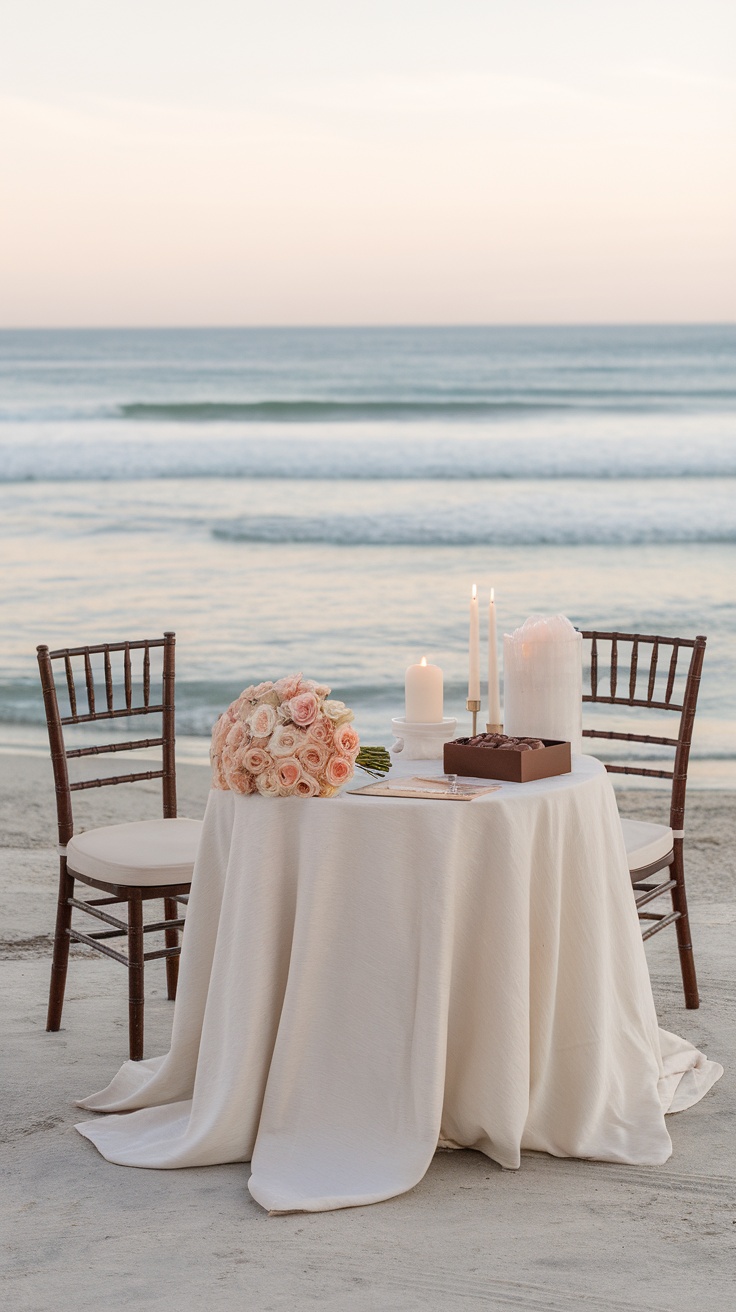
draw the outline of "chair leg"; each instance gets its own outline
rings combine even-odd
[[[74,877],[68,872],[66,857],[62,856],[60,860],[60,872],[56,920],[46,1028],[50,1032],[56,1032],[60,1029],[63,1006],[70,945],[69,931],[72,917],[72,909],[68,902],[74,892]]]
[[[692,946],[685,886],[683,851],[683,840],[676,839],[674,845],[674,859],[671,869],[677,885],[672,891],[672,899],[673,909],[679,912],[679,919],[675,922],[676,928],[686,1009],[698,1009],[700,1002]]]
[[[143,910],[140,890],[131,890],[128,903],[129,1011],[129,1052],[132,1061],[142,1060],[144,1040],[144,959]]]
[[[167,996],[169,1000],[175,1000],[178,980],[179,962],[178,954],[166,957]],[[166,921],[178,918],[178,905],[175,898],[164,898],[164,913]],[[165,929],[165,944],[167,948],[175,948],[179,946],[179,931],[175,928]]]

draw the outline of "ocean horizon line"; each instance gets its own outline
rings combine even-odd
[[[481,331],[511,330],[515,331],[560,330],[601,330],[616,329],[661,331],[697,328],[736,328],[736,319],[698,319],[669,320],[649,319],[568,320],[470,321],[465,320],[421,322],[362,322],[226,323],[118,323],[0,324],[0,333],[149,332],[269,332],[396,331],[427,332],[456,330]]]

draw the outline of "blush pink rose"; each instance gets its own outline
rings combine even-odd
[[[260,795],[264,796],[277,797],[281,795],[281,787],[275,770],[270,770],[262,773],[255,778],[255,787]]]
[[[290,700],[289,707],[293,722],[298,726],[305,727],[313,723],[319,713],[319,705],[317,697],[313,691],[309,690],[299,694]]]
[[[242,795],[247,795],[255,792],[255,783],[252,775],[239,764],[228,766],[223,762],[223,766],[228,788],[232,791],[236,792]]]
[[[273,759],[265,749],[251,744],[242,754],[242,761],[243,767],[253,775],[257,776],[273,767]]]
[[[336,728],[334,735],[335,745],[340,753],[354,759],[359,750],[360,742],[359,735],[351,724],[345,723]]]
[[[276,724],[276,712],[273,706],[266,704],[262,704],[255,709],[248,719],[248,724],[253,738],[264,739],[269,737]]]
[[[212,779],[212,785],[215,789],[224,790],[228,790],[228,785],[220,757],[211,755]]]
[[[282,788],[289,791],[293,789],[302,775],[302,770],[299,761],[294,757],[288,757],[279,759],[276,765],[276,775]]]
[[[222,763],[226,776],[231,769],[235,769],[239,765],[241,753],[249,742],[249,736],[246,727],[239,721],[230,727],[222,749]]]
[[[225,711],[218,719],[213,727],[211,743],[211,760],[212,757],[221,755],[228,734],[233,724]]]
[[[327,748],[332,748],[334,743],[334,732],[332,726],[329,721],[321,716],[309,726],[307,733],[307,740],[310,742],[324,744]]]
[[[247,727],[239,720],[230,724],[225,740],[225,746],[229,746],[230,750],[237,750],[249,741],[249,735]]]
[[[251,700],[255,701],[274,689],[274,685],[272,681],[266,681],[251,687],[248,691]]]
[[[297,754],[303,770],[316,778],[322,772],[328,760],[329,750],[327,746],[321,743],[312,742],[308,740],[303,746],[299,748]]]
[[[320,684],[312,680],[307,680],[306,683],[307,687],[313,691],[319,700],[329,697],[332,689],[326,685]]]
[[[240,716],[244,719],[247,715],[249,706],[251,708],[255,701],[253,694],[253,685],[242,692],[229,709],[235,716]]]
[[[289,701],[299,693],[308,690],[308,685],[304,683],[302,673],[287,676],[279,680],[273,685],[274,689],[279,695],[282,701]]]
[[[228,712],[224,712],[217,720],[213,729],[210,750],[210,760],[212,771],[212,781],[215,788],[226,790],[228,786],[222,764],[222,754],[228,734],[233,724],[228,716]]]
[[[274,757],[289,757],[294,756],[299,748],[305,741],[305,734],[299,729],[293,725],[277,725],[272,734],[269,744],[269,750]]]
[[[344,756],[336,755],[331,757],[326,766],[324,774],[326,783],[334,787],[338,787],[350,780],[353,776],[354,771],[352,762]]]
[[[302,774],[294,788],[294,795],[311,797],[319,795],[319,785],[316,779],[309,775]]]

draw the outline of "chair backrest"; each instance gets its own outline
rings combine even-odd
[[[582,637],[588,648],[590,660],[590,691],[583,694],[583,702],[675,713],[680,717],[676,738],[640,733],[627,733],[597,728],[583,729],[583,737],[662,746],[674,749],[672,769],[656,769],[636,764],[605,763],[610,772],[671,780],[670,827],[679,834],[683,827],[688,765],[706,638],[686,639],[606,631],[582,630]]]
[[[80,790],[161,778],[164,818],[176,817],[175,740],[175,634],[167,631],[162,638],[51,650],[45,645],[38,646],[37,651],[55,781],[59,842],[64,847],[74,833],[71,793]],[[64,731],[67,726],[81,726],[142,715],[161,717],[161,736],[66,749]],[[162,768],[70,782],[67,763],[71,759],[153,748],[162,748]],[[161,701],[151,702],[151,650],[162,647]],[[104,684],[98,697],[94,678],[93,657],[101,667]],[[61,688],[68,703],[69,714],[61,714],[58,695]]]

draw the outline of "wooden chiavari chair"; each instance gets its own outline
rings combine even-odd
[[[60,1030],[70,943],[81,943],[127,966],[129,990],[129,1050],[132,1061],[142,1059],[144,1030],[144,962],[165,958],[168,999],[175,998],[183,918],[179,918],[178,903],[186,903],[201,829],[200,821],[177,818],[175,759],[175,634],[167,632],[164,638],[53,650],[44,645],[37,648],[55,782],[60,860],[59,892],[46,1030]],[[102,827],[75,833],[71,795],[80,790],[161,778],[164,818]],[[162,768],[69,782],[68,760],[160,747]],[[160,736],[67,748],[64,729],[139,716],[161,718]],[[162,647],[161,698],[152,700],[151,651]],[[164,919],[144,924],[143,903],[152,899],[164,899]],[[86,933],[71,924],[75,909],[101,922],[104,928]],[[164,932],[164,948],[144,951],[146,933]],[[76,880],[105,895],[85,900],[75,897]],[[92,659],[102,665],[103,690],[96,689]],[[107,940],[127,937],[127,955],[111,947]],[[110,914],[110,905],[126,904],[126,920]],[[133,664],[140,662],[140,679],[134,682]],[[68,713],[61,714],[59,696],[68,704]]]
[[[683,856],[685,804],[689,756],[706,640],[702,635],[693,640],[607,631],[582,631],[583,640],[590,645],[590,692],[583,695],[583,702],[677,714],[680,720],[676,737],[621,732],[599,728],[585,728],[583,736],[674,749],[672,768],[660,769],[636,763],[605,762],[608,772],[671,780],[669,826],[621,817],[636,904],[645,940],[672,923],[676,929],[686,1008],[698,1009],[699,999],[688,915]],[[654,912],[650,905],[666,893],[672,898],[670,911]]]

